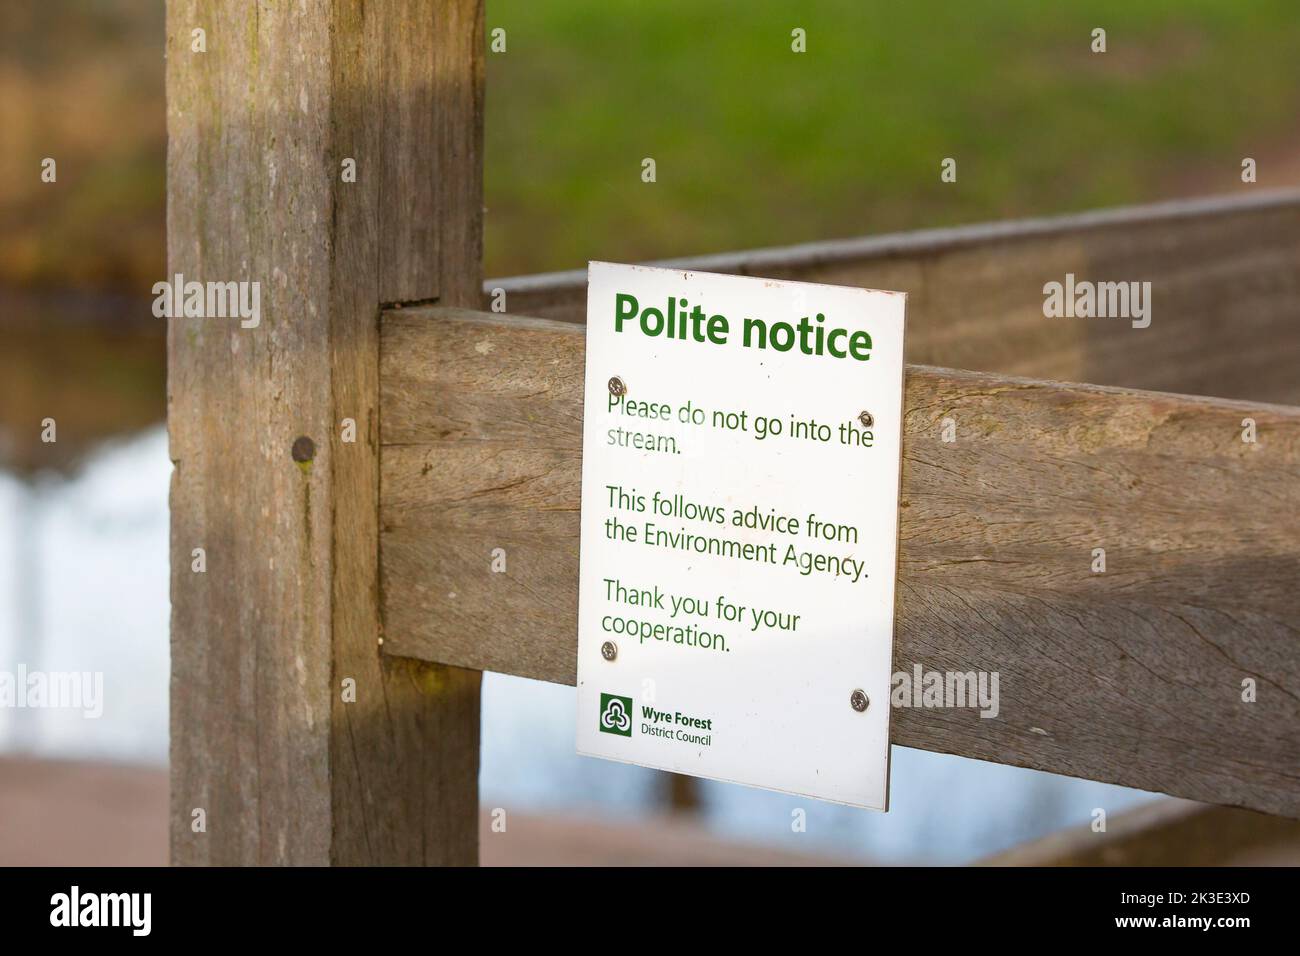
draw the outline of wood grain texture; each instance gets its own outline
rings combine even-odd
[[[696,270],[908,291],[908,362],[1031,377],[1300,405],[1300,321],[1300,191],[1290,190],[1240,197],[1183,201],[1050,218],[931,230],[671,260],[660,264]],[[1138,331],[1120,319],[1045,319],[1042,312],[1044,283],[1063,280],[1067,271],[1090,281],[1151,281],[1154,311],[1151,326]],[[493,288],[505,289],[508,313],[583,322],[587,272],[579,271],[486,281],[483,308],[488,310]]]
[[[261,283],[261,325],[246,330],[230,319],[174,319],[169,322],[169,435],[174,468],[171,491],[172,705],[172,856],[176,863],[473,863],[477,858],[478,674],[381,655],[378,591],[378,316],[380,303],[395,295],[456,303],[456,291],[481,277],[478,222],[455,224],[453,242],[440,242],[439,214],[446,179],[472,191],[479,172],[454,165],[478,161],[481,100],[481,3],[469,0],[358,4],[343,0],[270,5],[178,0],[167,5],[168,271],[199,281],[249,280]],[[301,436],[315,443],[311,461],[294,461],[289,450]],[[206,29],[208,53],[190,53],[190,30]],[[206,548],[207,573],[191,573],[191,549]],[[344,703],[340,690],[344,678],[356,680],[356,703]],[[206,810],[207,831],[191,831],[192,808]],[[356,159],[356,183],[342,182],[343,159]],[[356,443],[341,441],[344,418],[357,422]],[[478,216],[479,205],[461,199],[454,214]]]
[[[990,720],[971,710],[897,709],[892,722],[895,743],[1291,815],[1300,811],[1300,409],[908,366],[906,384],[895,667],[1000,673],[1001,713]],[[584,334],[574,324],[434,309],[384,313],[381,328],[381,535],[387,651],[562,683],[575,681]],[[1240,424],[1247,415],[1257,422],[1259,443],[1242,443]],[[507,550],[508,573],[490,574],[491,551]],[[1107,573],[1091,573],[1092,548],[1106,548]],[[1242,680],[1257,681],[1258,702],[1242,703]],[[943,419],[956,421],[956,443],[940,440]]]
[[[386,0],[366,18],[364,4],[336,0],[337,10],[357,24],[372,23],[377,28],[367,47],[355,45],[355,31],[344,63],[364,63],[376,71],[387,92],[383,101],[373,101],[356,114],[355,121],[374,124],[375,161],[382,166],[381,198],[390,213],[380,233],[380,302],[393,303],[437,299],[441,304],[473,305],[482,279],[482,191],[484,80],[483,0],[459,0],[444,3],[427,0]]]

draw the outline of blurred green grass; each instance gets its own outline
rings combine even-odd
[[[541,4],[521,0],[489,0],[486,27],[507,30],[507,53],[488,54],[487,161],[487,271],[490,275],[576,267],[591,258],[635,260],[1088,208],[1238,188],[1241,156],[1274,155],[1298,146],[1300,11],[1294,0],[1091,0],[1087,2],[839,2],[785,3],[580,0]],[[940,183],[940,161],[957,158],[957,183]],[[1090,52],[1092,28],[1107,29],[1107,53]],[[656,159],[657,183],[640,181],[642,158]],[[791,52],[791,29],[807,33],[807,53]]]

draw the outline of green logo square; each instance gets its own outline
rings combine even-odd
[[[600,694],[600,709],[599,728],[600,732],[630,737],[632,733],[633,705],[631,698],[604,693]]]

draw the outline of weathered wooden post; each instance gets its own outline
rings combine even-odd
[[[379,581],[378,323],[381,305],[412,302],[478,306],[481,283],[482,0],[310,0],[294,4],[171,0],[167,18],[169,279],[260,284],[258,320],[195,316],[170,319],[168,401],[173,476],[171,494],[171,821],[173,861],[181,864],[476,863],[479,673],[382,656]],[[348,681],[355,681],[355,703],[344,695]]]

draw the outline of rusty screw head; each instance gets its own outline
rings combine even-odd
[[[615,397],[623,397],[627,392],[627,387],[624,381],[619,376],[614,376],[609,379],[608,386],[609,393]]]
[[[294,442],[291,449],[291,455],[294,461],[300,463],[305,463],[313,460],[315,453],[315,445],[312,439],[306,436],[300,436]]]
[[[851,693],[850,702],[853,709],[858,712],[865,712],[869,705],[869,697],[860,689],[856,689]]]
[[[874,418],[870,412],[864,410],[858,416],[859,420],[863,427],[869,428],[874,425]]]
[[[608,661],[613,661],[617,656],[618,651],[616,645],[611,641],[606,641],[602,644],[601,653],[603,658]]]

